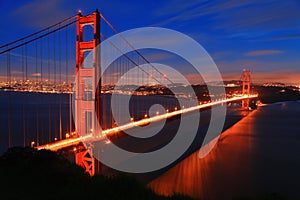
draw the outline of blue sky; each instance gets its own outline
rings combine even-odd
[[[0,28],[1,45],[31,33],[75,14],[80,8],[84,14],[92,13],[97,7],[119,31],[123,31],[134,28],[149,26],[155,26],[173,29],[188,35],[200,43],[213,58],[225,79],[233,79],[240,76],[242,69],[247,68],[253,72],[253,80],[257,82],[267,82],[278,81],[288,83],[300,84],[300,1],[296,0],[283,1],[279,0],[254,0],[250,1],[246,0],[206,0],[166,0],[162,1],[118,0],[101,1],[91,0],[87,1],[77,0],[36,0],[32,1],[26,0],[20,1],[14,0],[8,1],[0,0],[1,15]]]

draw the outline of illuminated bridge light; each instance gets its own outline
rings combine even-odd
[[[224,103],[228,103],[234,101],[246,99],[251,98],[255,98],[259,96],[256,94],[251,94],[248,96],[249,95],[244,95],[226,99],[221,100],[209,103],[191,107],[177,111],[178,107],[174,107],[175,111],[160,114],[153,117],[148,118],[148,114],[145,114],[143,119],[140,120],[135,122],[130,122],[126,124],[116,127],[102,131],[100,135],[96,137],[95,138],[94,134],[88,134],[83,136],[77,137],[72,137],[54,142],[49,144],[39,146],[35,147],[39,150],[42,149],[48,149],[54,151],[56,151],[60,149],[72,146],[77,145],[82,142],[97,140],[98,141],[102,140],[105,141],[107,140],[106,136],[109,134],[116,133],[122,130],[125,130],[133,128],[136,126],[147,124],[151,122],[154,122],[159,121],[163,119],[175,116],[181,114],[190,112],[195,111],[201,108],[206,108],[215,105]],[[33,140],[31,143],[32,147],[36,144]]]
[[[35,143],[33,140],[31,143],[31,147],[32,147],[36,144]]]

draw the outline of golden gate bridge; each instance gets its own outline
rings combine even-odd
[[[185,106],[180,106],[173,95],[162,85],[177,85],[167,75],[154,66],[140,50],[136,50],[124,37],[120,36],[123,43],[132,52],[124,53],[117,45],[109,41],[109,35],[119,34],[118,30],[97,10],[85,16],[80,13],[30,35],[1,46],[0,51],[2,69],[1,70],[1,87],[7,97],[7,147],[21,145],[14,141],[14,130],[16,126],[22,127],[24,146],[31,146],[39,149],[48,149],[54,151],[58,151],[65,148],[74,148],[76,163],[85,168],[90,175],[94,175],[98,171],[95,167],[95,161],[89,149],[77,148],[82,142],[107,141],[109,137],[138,126],[144,126],[150,123],[221,105],[225,105],[228,103],[241,101],[242,109],[249,109],[250,99],[255,99],[259,95],[251,93],[251,76],[248,70],[243,71],[241,81],[242,85],[240,93],[232,97],[213,100],[208,97],[204,102],[199,96],[197,105],[189,105],[188,100]],[[109,99],[105,96],[111,93],[120,77],[134,67],[137,67],[139,72],[128,78],[136,80],[141,84],[149,83],[149,79],[155,84],[142,86],[135,92],[135,96],[141,96],[141,100],[131,101],[130,106],[131,119],[122,124],[116,124],[108,107]],[[35,109],[29,109],[24,102],[18,111],[23,120],[20,124],[15,124],[11,117],[13,108],[12,100],[14,91],[21,92],[32,92],[56,94],[68,94],[67,100],[60,95],[56,100],[60,102],[57,110],[53,104],[44,105],[44,112],[38,107],[45,97],[36,97],[25,100],[36,105]],[[122,54],[103,74],[97,83],[101,69],[99,51],[96,47],[104,40],[110,42],[112,54],[116,51]],[[158,112],[153,116],[149,116],[149,107],[159,102],[165,108],[165,112]],[[68,107],[68,116],[63,116],[63,107],[66,103]],[[35,117],[34,121],[26,120],[32,111]],[[29,131],[30,124],[34,124],[37,130]],[[126,95],[126,87],[120,90],[120,95]],[[90,62],[86,63],[88,53],[92,54]],[[73,124],[72,106],[74,110],[75,128]],[[41,119],[45,112],[47,116],[43,122]],[[144,64],[148,65],[146,69],[139,66]],[[101,131],[98,126],[98,119],[100,119]],[[155,95],[156,100],[150,99]],[[148,96],[150,100],[144,100]],[[74,93],[72,97],[72,88]]]

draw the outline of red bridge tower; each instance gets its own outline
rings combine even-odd
[[[99,60],[100,59],[99,52],[96,47],[100,42],[100,15],[97,9],[95,12],[86,16],[82,16],[80,12],[77,17],[77,22],[76,27],[77,31],[76,48],[76,79],[75,92],[76,90],[75,99],[75,123],[78,136],[84,136],[84,135],[98,132],[98,125],[96,113],[100,114],[101,104],[101,85],[101,81],[97,82],[100,73]],[[101,171],[101,165],[92,155],[91,151],[92,147],[88,147],[84,150],[77,150],[76,155],[76,164],[83,167],[92,177],[95,173],[95,171]],[[89,41],[84,41],[84,26],[93,26],[93,39]],[[84,61],[86,53],[92,53],[88,56],[92,55],[92,60],[91,66],[88,66]],[[96,107],[97,112],[94,111]],[[94,91],[99,90],[97,93]]]
[[[249,97],[250,93],[251,76],[250,70],[243,69],[245,70],[243,70],[242,79],[242,95],[245,96],[243,95],[248,95]],[[248,110],[249,109],[250,99],[246,99],[242,100],[242,109]]]

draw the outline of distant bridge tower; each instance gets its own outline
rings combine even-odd
[[[96,96],[95,93],[96,89],[101,91],[101,80],[99,84],[95,81],[100,80],[96,77],[100,74],[99,59],[100,57],[96,47],[100,42],[100,15],[97,9],[95,12],[87,16],[82,16],[81,13],[78,13],[77,18],[77,22],[76,27],[77,31],[76,46],[76,66],[75,105],[75,122],[77,134],[80,136],[87,134],[95,133],[98,129],[98,125],[97,118],[95,111],[95,106],[96,106],[98,114],[100,113],[101,106],[101,99],[99,91]],[[95,170],[102,170],[100,169],[96,169],[96,161],[90,152],[91,148],[87,147],[87,150],[78,150],[75,156],[76,160],[76,164],[83,167],[91,176],[95,174]],[[84,41],[84,26],[93,26],[93,39],[89,41]],[[87,66],[84,62],[85,57],[86,53],[92,53],[92,62],[91,66]],[[100,163],[97,168],[100,168]]]
[[[242,93],[243,97],[245,95],[250,95],[250,89],[251,79],[251,75],[250,70],[243,69],[245,70],[243,70],[242,79]],[[249,109],[250,99],[246,99],[242,100],[242,109],[248,110]]]

